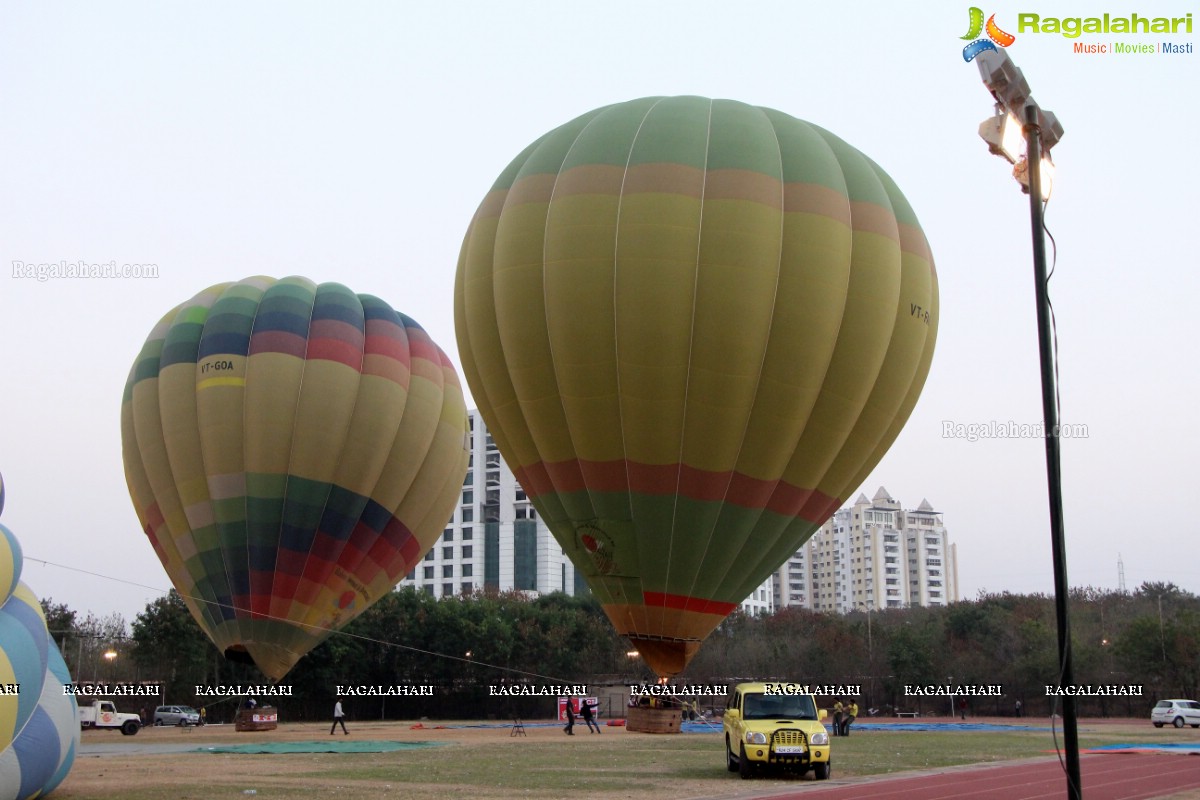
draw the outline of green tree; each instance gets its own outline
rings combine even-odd
[[[173,588],[168,594],[151,601],[132,623],[133,657],[138,666],[143,679],[162,681],[164,686],[163,702],[189,702],[194,696],[194,685],[208,683],[212,674],[209,666],[215,663],[213,656],[218,653],[193,618],[179,594]]]

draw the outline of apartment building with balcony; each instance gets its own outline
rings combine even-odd
[[[846,612],[857,610],[947,605],[958,600],[956,550],[943,523],[942,515],[923,499],[916,509],[906,510],[882,486],[870,500],[861,493],[853,504],[837,511],[801,548],[773,574],[775,608],[796,606],[819,611]]]

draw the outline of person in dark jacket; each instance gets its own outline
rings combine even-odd
[[[581,700],[581,714],[590,733],[601,733],[600,727],[595,719],[594,712],[598,705],[589,703],[587,699],[585,698]]]
[[[575,716],[573,708],[573,698],[567,697],[565,705],[565,711],[567,722],[564,728],[564,732],[569,735],[573,735],[573,729],[575,722]]]

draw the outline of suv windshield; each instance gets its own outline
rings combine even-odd
[[[760,694],[746,694],[743,700],[743,719],[777,719],[816,720],[817,716],[812,697],[808,695],[780,696],[768,696]]]

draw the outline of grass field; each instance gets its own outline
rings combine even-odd
[[[438,747],[379,754],[230,755],[201,752],[203,746],[264,741],[329,741],[325,724],[284,724],[277,732],[240,734],[214,726],[194,731],[148,728],[133,738],[95,730],[84,734],[85,747],[69,777],[53,796],[62,799],[120,798],[130,800],[246,797],[250,791],[260,798],[334,797],[355,800],[391,796],[428,800],[450,798],[586,798],[592,800],[651,797],[655,800],[746,797],[783,790],[799,781],[810,783],[812,778],[780,775],[746,782],[725,771],[720,734],[647,735],[607,727],[603,735],[590,735],[581,727],[569,738],[556,726],[529,726],[527,737],[512,737],[508,728],[426,728],[413,731],[408,723],[369,723],[350,726],[352,740],[437,741]],[[834,741],[833,779],[1047,756],[1054,746],[1050,730],[1001,732],[865,730]],[[1200,731],[1155,730],[1146,722],[1089,725],[1081,722],[1081,747],[1115,743],[1182,741],[1200,743]],[[189,748],[191,752],[163,752],[170,748]],[[1025,720],[1030,725],[1047,726],[1045,721]]]

